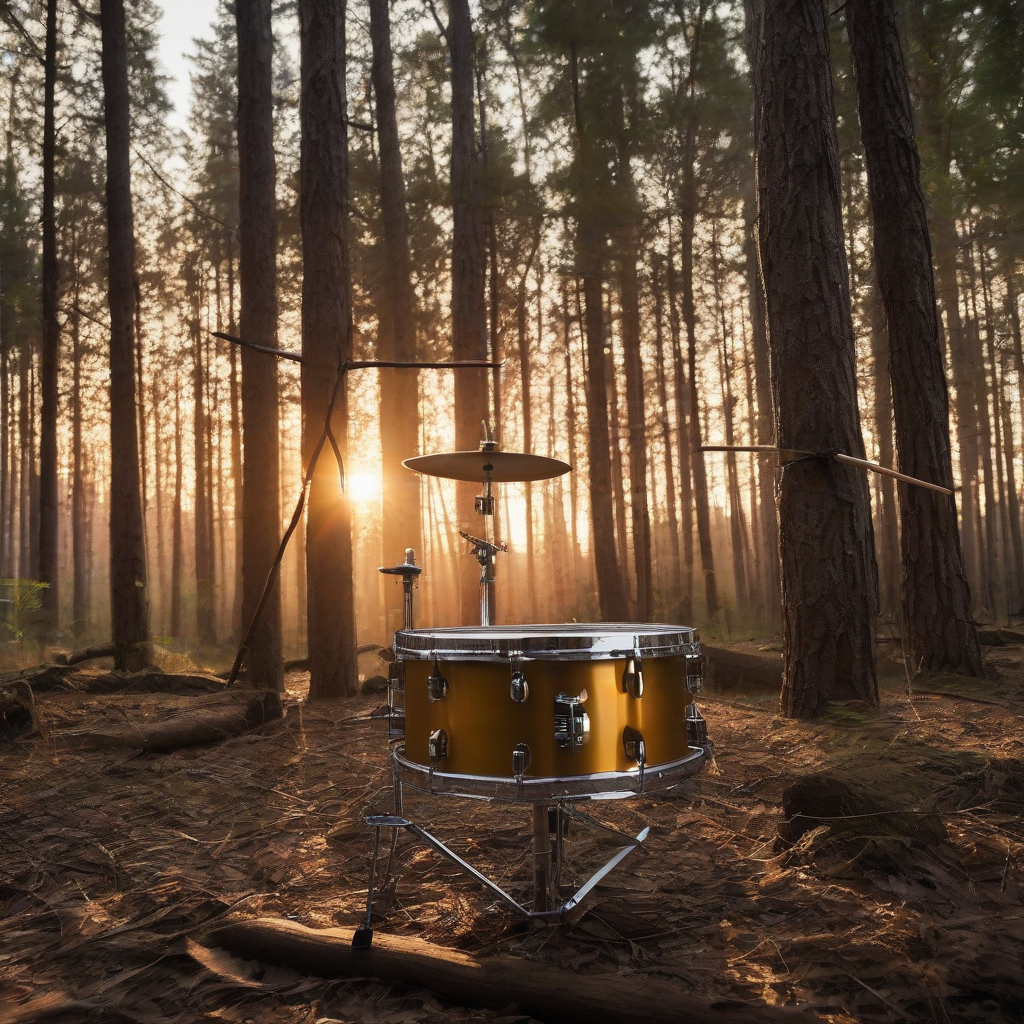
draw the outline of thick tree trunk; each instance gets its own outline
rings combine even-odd
[[[755,87],[760,261],[763,273],[776,421],[782,447],[824,452],[835,448],[862,458],[863,449],[857,406],[854,343],[843,236],[841,199],[826,10],[815,0],[756,0],[757,33]],[[829,701],[857,699],[876,706],[878,699],[874,654],[875,574],[872,529],[866,475],[823,458],[788,463],[782,473],[779,510],[782,564],[784,664],[782,711],[788,717],[812,717]]]
[[[351,356],[351,303],[347,230],[348,194],[346,101],[345,0],[300,0],[301,68],[301,157],[300,184],[303,251],[302,348],[303,461],[307,464],[323,430],[333,392],[338,385],[331,417],[332,430],[345,453],[348,419],[344,378],[338,383],[339,366]],[[358,690],[350,499],[341,489],[337,465],[329,447],[324,448],[316,465],[309,495],[306,547],[308,643],[310,663],[310,700],[352,695]]]
[[[272,80],[271,0],[239,0],[236,6],[238,50],[238,106],[240,282],[240,334],[247,342],[266,347],[277,348],[276,218]],[[241,396],[243,441],[242,580],[242,628],[248,628],[276,556],[281,529],[280,518],[277,367],[275,357],[243,347]],[[278,580],[251,639],[248,655],[248,682],[256,688],[283,688],[280,591]]]
[[[124,0],[101,0],[100,11],[107,165],[106,184],[109,274],[111,460],[110,487],[110,574],[112,639],[119,645],[114,665],[120,669],[137,670],[149,663],[149,616],[136,409],[134,362],[134,238],[130,162],[130,128],[126,52]]]
[[[451,63],[452,131],[450,179],[453,216],[451,317],[453,357],[457,360],[487,358],[486,265],[483,213],[474,114],[474,45],[469,0],[449,0],[448,45]],[[486,370],[464,370],[454,373],[455,439],[458,450],[474,450],[479,447],[483,421],[488,420],[488,383]],[[467,625],[479,620],[478,567],[472,558],[460,558],[461,621]],[[477,485],[459,482],[456,486],[459,519],[468,523]],[[480,529],[474,522],[468,532]]]
[[[847,10],[872,208],[876,265],[888,326],[889,358],[900,472],[951,487],[953,482],[949,437],[948,397],[938,327],[925,198],[920,183],[920,170],[907,77],[896,26],[894,0],[851,0]],[[954,497],[900,483],[899,488],[904,615],[914,667],[979,675],[983,671],[961,552]]]
[[[647,476],[648,465],[647,450],[645,387],[641,351],[639,289],[637,273],[637,242],[635,226],[630,226],[624,239],[620,259],[620,287],[628,433],[630,489],[634,564],[636,580],[636,598],[635,613],[638,621],[649,621],[653,613],[653,596],[651,530]]]
[[[234,511],[234,564],[233,577],[235,581],[232,598],[230,635],[236,643],[241,634],[241,611],[243,602],[242,565],[243,509],[244,501],[241,417],[240,412],[240,389],[237,347],[233,343],[230,347],[230,428],[232,488]],[[237,334],[235,315],[234,261],[229,239],[228,277],[229,319],[228,333]]]
[[[57,71],[57,0],[47,0],[44,72],[44,114],[42,160],[43,193],[42,200],[42,290],[41,389],[42,393],[40,453],[40,537],[39,542],[40,580],[48,586],[42,595],[42,604],[48,629],[59,631],[58,502],[58,474],[57,437],[60,330],[58,319],[58,264],[56,246],[55,196],[55,91]]]
[[[594,555],[600,616],[603,621],[625,621],[628,617],[628,606],[622,568],[616,555],[612,482],[612,458],[605,361],[605,337],[603,295],[603,262],[604,236],[599,226],[586,215],[581,215],[577,223],[576,250],[577,269],[583,283],[584,329],[586,344],[586,394],[588,438],[589,490],[591,518],[591,548]],[[590,184],[590,165],[588,137],[582,121],[580,105],[580,88],[577,53],[574,47],[571,54],[572,87],[579,162],[585,190]],[[581,206],[586,209],[588,196],[584,196]]]
[[[405,188],[398,133],[388,0],[370,0],[370,30],[373,53],[372,75],[375,100],[380,173],[380,195],[384,247],[387,264],[385,284],[390,330],[382,335],[377,349],[383,359],[412,360],[416,359],[415,298],[412,284]],[[412,547],[419,553],[422,545],[420,479],[401,465],[402,460],[418,453],[418,373],[406,370],[382,370],[380,381],[380,422],[383,463],[383,554],[385,565],[403,559],[405,547]],[[400,588],[387,587],[386,622],[388,633],[401,626],[403,601]]]
[[[531,354],[527,320],[528,316],[527,279],[540,243],[540,222],[535,227],[531,248],[521,274],[516,293],[516,315],[518,352],[519,358],[523,444],[524,451],[533,452],[531,378]],[[527,588],[532,602],[536,595],[536,584],[533,492],[531,483],[525,483],[526,525]]]
[[[19,508],[19,576],[23,579],[33,579],[32,554],[32,540],[33,524],[31,512],[31,485],[34,474],[34,454],[32,444],[32,429],[30,409],[30,368],[32,353],[27,335],[23,334],[20,340],[19,362],[18,440],[20,457],[18,498]]]

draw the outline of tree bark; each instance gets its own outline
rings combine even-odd
[[[815,0],[756,0],[755,100],[760,258],[764,281],[775,415],[781,447],[823,452],[836,449],[864,457],[857,406],[854,343],[842,225],[842,213],[826,10]],[[828,701],[858,699],[874,706],[878,701],[874,654],[875,572],[872,531],[866,474],[849,470],[826,457],[790,462],[782,471],[779,508],[782,566],[784,674],[781,709],[787,717],[813,717]]]
[[[872,211],[876,268],[886,315],[899,470],[904,473],[952,488],[948,398],[938,327],[926,202],[920,182],[920,168],[906,71],[896,25],[894,0],[850,0],[846,13],[853,57]],[[961,554],[954,497],[900,483],[899,490],[904,613],[908,645],[916,668],[949,670],[972,676],[982,674],[980,650],[973,621],[970,592]]]
[[[384,250],[387,264],[385,292],[389,310],[389,331],[382,333],[378,345],[381,359],[412,360],[416,358],[415,297],[412,284],[408,218],[398,130],[392,56],[389,0],[370,0],[370,30],[373,53],[372,73],[379,149],[380,191]],[[407,370],[380,370],[380,417],[383,471],[383,556],[386,565],[403,558],[406,546],[420,552],[422,544],[420,478],[401,466],[402,460],[418,453],[418,373]],[[386,624],[389,633],[401,626],[403,602],[400,589],[387,587]]]
[[[300,183],[303,255],[302,346],[303,461],[307,465],[324,427],[333,391],[338,388],[331,416],[332,429],[344,454],[348,424],[345,379],[338,384],[339,366],[351,356],[351,292],[347,230],[348,202],[345,23],[345,0],[300,0],[301,70],[301,150]],[[314,470],[309,497],[306,545],[308,643],[310,662],[310,700],[352,695],[358,690],[350,499],[341,489],[337,465],[329,447],[324,448]]]
[[[451,63],[452,133],[450,180],[453,215],[451,318],[453,359],[487,359],[486,266],[483,213],[474,116],[474,40],[468,0],[449,0],[448,45]],[[455,439],[458,450],[476,450],[479,446],[483,421],[488,420],[488,383],[486,370],[464,370],[454,373]],[[478,571],[474,560],[463,557],[460,564],[462,623],[471,624],[479,619]],[[459,517],[464,519],[478,488],[472,483],[459,482],[456,486]]]
[[[134,238],[130,162],[130,122],[126,54],[124,0],[100,0],[107,171],[106,191],[108,238],[108,300],[110,320],[110,404],[111,426],[110,518],[110,574],[112,639],[119,645],[114,665],[120,669],[137,670],[149,663],[149,616],[139,459],[134,366]]]
[[[698,125],[694,103],[699,71],[701,31],[707,4],[702,0],[697,14],[690,46],[689,68],[686,88],[690,106],[684,137],[682,179],[680,191],[681,259],[680,263],[681,281],[682,318],[686,328],[687,348],[689,404],[689,432],[698,540],[703,575],[707,619],[714,619],[720,607],[717,589],[711,533],[705,457],[701,449],[702,443],[696,371],[696,318],[693,281],[693,255],[695,224],[697,211],[696,150]]]
[[[89,613],[89,583],[86,557],[87,553],[86,498],[84,486],[83,439],[81,370],[82,354],[80,332],[80,316],[78,312],[79,279],[79,267],[75,264],[74,304],[71,315],[72,355],[72,511],[73,591],[72,614],[72,632],[77,639],[87,632]]]
[[[636,597],[635,613],[638,621],[648,622],[653,614],[652,546],[647,475],[648,466],[644,374],[640,348],[641,344],[636,226],[631,224],[627,229],[619,259],[622,324],[628,434],[631,511]],[[627,186],[632,193],[632,182]]]
[[[175,464],[174,495],[172,519],[171,592],[170,599],[170,636],[175,640],[181,640],[181,594],[183,551],[182,508],[183,459],[180,384],[176,374],[175,381],[175,399],[174,442]]]
[[[247,342],[276,349],[277,345],[276,219],[272,79],[271,0],[239,0],[235,9],[238,46],[238,78],[239,222],[240,334]],[[277,365],[276,358],[244,346],[241,353],[242,375],[241,393],[243,442],[242,577],[242,623],[246,629],[258,605],[279,546],[280,522]],[[283,688],[280,587],[278,580],[252,638],[248,653],[248,682],[256,688]]]
[[[206,447],[206,411],[202,338],[200,320],[200,302],[198,272],[193,283],[192,316],[190,324],[192,359],[194,470],[194,512],[193,516],[195,555],[196,609],[197,642],[202,646],[215,643],[213,557],[208,504],[208,477],[211,470]]]
[[[42,157],[43,194],[42,199],[42,291],[41,386],[42,397],[40,449],[40,537],[39,542],[40,580],[47,585],[41,597],[48,630],[59,631],[58,500],[58,471],[57,438],[60,331],[58,319],[58,269],[55,209],[55,93],[57,70],[57,0],[47,0],[44,69],[44,115]]]
[[[603,621],[625,621],[628,617],[628,606],[622,568],[616,555],[612,482],[612,458],[605,362],[605,338],[603,296],[603,252],[605,241],[603,233],[586,209],[589,197],[585,193],[581,198],[581,211],[577,221],[576,248],[577,270],[583,282],[586,348],[586,394],[588,438],[589,490],[592,529],[590,543],[594,554],[600,615]],[[580,88],[577,53],[574,46],[571,53],[572,84],[578,154],[584,193],[588,190],[591,175],[588,138],[582,119],[580,107]]]
[[[681,581],[680,622],[687,623],[693,619],[693,574],[694,562],[693,539],[693,514],[694,510],[692,478],[693,454],[690,449],[689,416],[690,396],[682,350],[680,325],[677,304],[677,291],[670,223],[667,269],[667,287],[669,303],[670,331],[672,344],[674,395],[675,401],[677,446],[680,458],[679,486],[680,496],[680,528],[683,557],[683,575]]]
[[[221,947],[238,956],[334,977],[375,977],[386,983],[428,989],[455,1003],[501,1010],[514,1003],[518,1011],[550,1024],[670,1024],[683,1020],[696,1024],[716,1024],[726,1018],[735,1024],[767,1024],[781,1020],[796,1024],[815,1024],[817,1017],[800,1009],[731,1001],[727,1010],[700,997],[681,992],[679,986],[650,978],[635,979],[620,976],[590,977],[587,985],[576,985],[574,974],[511,955],[476,957],[413,937],[375,933],[370,950],[353,949],[351,929],[313,929],[289,920],[262,918],[232,921],[215,927],[203,940],[210,946]]]
[[[661,264],[656,258],[652,267],[652,285],[655,319],[656,380],[658,392],[658,405],[662,444],[664,451],[665,492],[671,557],[669,598],[667,603],[666,614],[669,621],[682,621],[682,565],[678,518],[676,506],[676,486],[672,437],[668,414],[668,400],[664,322],[664,296],[661,286]]]

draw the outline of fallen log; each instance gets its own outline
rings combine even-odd
[[[58,654],[55,659],[58,665],[71,666],[89,660],[114,656],[116,652],[116,644],[112,641],[76,650],[66,654]]]
[[[272,691],[249,691],[230,694],[229,699],[191,709],[164,718],[135,723],[104,730],[70,730],[58,734],[56,738],[77,749],[131,749],[149,753],[165,753],[180,749],[216,742],[250,731],[268,722],[283,717],[279,695]]]
[[[737,1024],[810,1024],[821,1019],[809,1011],[731,999],[714,1001],[682,991],[679,986],[646,976],[579,975],[513,956],[475,957],[413,937],[375,934],[371,949],[353,950],[351,929],[313,929],[288,920],[264,918],[231,922],[205,932],[204,945],[223,948],[231,954],[324,977],[373,977],[382,981],[426,989],[458,1005],[504,1010],[514,1003],[520,1011],[550,1024],[678,1024],[679,1020],[694,1024],[733,1022]]]
[[[226,692],[226,688],[223,680],[216,676],[202,673],[166,673],[152,667],[141,672],[133,673],[114,670],[105,672],[75,670],[72,666],[58,665],[42,665],[0,678],[0,686],[22,683],[29,685],[36,692],[59,692],[97,694],[151,694],[164,693],[184,696]]]
[[[0,742],[11,742],[23,736],[27,736],[37,731],[38,723],[32,689],[26,684],[0,688]]]
[[[727,690],[739,687],[780,692],[782,683],[782,655],[770,652],[755,654],[702,645],[707,661],[706,683],[711,690]]]

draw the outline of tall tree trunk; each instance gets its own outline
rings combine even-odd
[[[569,306],[568,285],[564,283],[562,288],[564,364],[566,403],[566,427],[569,464],[575,468],[577,449],[577,426],[572,361],[572,327],[573,319]],[[577,483],[578,475],[574,472],[568,481],[570,498],[570,527],[573,579],[576,583],[576,593],[579,594],[581,560],[579,547],[578,528],[578,498]]]
[[[667,269],[667,285],[673,360],[674,395],[677,421],[676,427],[677,447],[680,458],[679,486],[680,492],[680,527],[683,557],[683,576],[681,582],[680,621],[690,623],[693,617],[693,577],[694,561],[693,538],[693,517],[694,509],[692,479],[693,458],[690,446],[689,418],[690,412],[690,393],[682,351],[680,323],[677,305],[677,291],[670,223]]]
[[[860,456],[863,451],[857,405],[854,343],[843,236],[827,13],[817,0],[756,0],[757,34],[755,86],[760,264],[763,270],[776,422],[782,447],[820,452],[836,449]],[[875,574],[872,529],[866,473],[853,471],[826,457],[788,463],[782,473],[779,510],[782,563],[784,671],[782,710],[789,717],[813,717],[827,701],[858,699],[874,706],[878,701],[874,646]]]
[[[235,642],[240,638],[243,597],[242,570],[243,507],[244,503],[239,373],[237,347],[230,345],[230,428],[232,491],[234,511],[234,562],[233,577],[235,582],[231,608],[231,627],[229,634]],[[234,260],[229,241],[228,270],[228,290],[229,310],[228,333],[237,334],[235,318]]]
[[[241,0],[236,6],[238,53],[238,78],[239,224],[240,332],[245,341],[267,347],[277,347],[276,223],[272,79],[271,0]],[[243,581],[242,614],[243,629],[247,629],[258,604],[278,549],[280,530],[279,492],[278,393],[276,357],[243,347],[241,396],[243,441],[242,577]],[[254,687],[283,689],[280,586],[277,580],[248,650],[248,680]]]
[[[627,230],[620,255],[620,291],[628,431],[631,511],[636,589],[636,619],[642,622],[649,621],[653,614],[653,597],[651,527],[647,483],[647,449],[645,387],[641,351],[639,289],[637,273],[638,244],[636,227],[631,225]]]
[[[302,335],[303,461],[307,464],[322,432],[341,364],[351,357],[351,309],[347,222],[348,204],[345,24],[345,0],[300,0],[301,62],[301,156],[300,185],[303,250]],[[317,463],[310,489],[306,546],[308,645],[310,661],[310,700],[354,695],[358,687],[350,499],[341,489],[337,465],[328,446]],[[348,418],[344,378],[339,385],[330,423],[336,438],[345,452]]]
[[[56,245],[55,198],[55,92],[57,69],[57,0],[47,0],[44,70],[44,83],[42,234],[42,304],[41,385],[42,396],[40,454],[40,537],[39,541],[40,579],[47,586],[41,597],[49,629],[59,631],[58,512],[58,472],[57,437],[60,330],[58,320],[58,266]]]
[[[540,243],[540,221],[534,228],[531,248],[518,283],[516,295],[516,316],[520,377],[523,436],[523,447],[525,452],[533,452],[531,380],[532,376],[528,318],[527,279]],[[536,594],[534,521],[533,494],[532,486],[529,482],[525,483],[527,588],[532,600]]]
[[[680,621],[682,616],[681,600],[682,566],[678,519],[676,507],[676,487],[672,437],[668,414],[668,400],[664,322],[664,295],[661,285],[661,264],[656,258],[652,266],[652,285],[655,319],[656,379],[658,393],[658,404],[662,443],[664,451],[665,492],[671,557],[669,595],[665,611],[669,621]]]
[[[896,26],[894,0],[852,0],[847,10],[872,210],[876,267],[886,315],[899,466],[901,472],[952,487],[953,481],[949,437],[948,397],[938,328],[925,197],[921,188],[919,163],[907,77]],[[982,666],[960,546],[954,497],[900,483],[899,488],[904,614],[914,666],[980,676]],[[952,287],[951,327],[959,321],[954,265]]]
[[[181,411],[180,383],[176,373],[174,389],[175,400],[174,439],[175,470],[172,527],[171,583],[170,606],[170,634],[173,639],[180,642],[182,634],[182,600],[183,546],[182,509],[183,459],[183,431]]]
[[[732,379],[734,367],[731,361],[729,330],[726,319],[722,283],[722,273],[717,222],[717,217],[712,226],[712,279],[720,331],[719,359],[720,363],[720,377],[726,445],[730,446],[735,443],[735,411],[737,400],[732,391]],[[738,610],[745,611],[750,607],[745,559],[745,525],[735,452],[730,452],[726,454],[727,485],[734,584]]]
[[[136,408],[134,361],[134,236],[130,168],[130,122],[127,74],[124,0],[101,0],[100,11],[107,161],[106,186],[109,264],[108,299],[111,331],[110,348],[111,468],[110,501],[110,570],[112,641],[116,644],[115,664],[119,669],[139,670],[149,663],[149,615]]]
[[[875,431],[878,445],[878,456],[882,466],[892,466],[894,461],[892,393],[889,370],[890,363],[888,333],[884,306],[876,272],[873,276],[869,300],[869,326],[874,367],[873,386]],[[877,480],[880,497],[878,512],[879,535],[877,540],[880,584],[879,602],[882,614],[891,615],[901,610],[901,580],[902,576],[899,534],[896,509],[895,481],[891,477],[879,475]]]
[[[193,363],[192,381],[193,391],[194,493],[194,513],[193,518],[195,553],[196,606],[197,639],[200,647],[216,643],[212,542],[208,510],[208,479],[211,471],[206,444],[206,404],[200,312],[199,284],[197,276],[190,327]]]
[[[592,529],[590,543],[594,554],[600,616],[603,621],[625,621],[628,617],[628,606],[622,568],[616,555],[612,482],[612,459],[605,361],[605,336],[603,298],[603,263],[604,233],[586,209],[588,197],[584,196],[577,225],[576,256],[578,272],[583,281],[587,367],[586,386],[588,437],[589,491]],[[578,154],[583,182],[588,183],[591,174],[588,137],[582,122],[577,52],[574,45],[571,52],[572,87]]]
[[[83,357],[80,334],[79,293],[79,271],[76,254],[75,278],[73,295],[74,303],[71,313],[72,367],[72,511],[73,590],[72,613],[72,629],[75,637],[84,636],[88,631],[89,608],[89,584],[86,558],[88,546],[84,476],[81,367]]]
[[[31,514],[31,487],[34,474],[34,462],[31,437],[32,433],[30,406],[30,378],[31,350],[27,334],[21,333],[19,357],[19,382],[18,431],[20,462],[19,473],[19,575],[22,579],[33,579],[32,558],[32,538],[33,522]]]
[[[611,437],[611,484],[614,506],[615,538],[618,564],[624,580],[624,592],[627,610],[627,618],[632,618],[628,611],[631,597],[630,588],[627,581],[629,576],[629,550],[625,494],[625,478],[622,455],[621,436],[622,425],[619,407],[619,393],[615,357],[615,339],[611,328],[612,320],[610,308],[607,310],[606,335],[608,340],[607,351],[604,356]],[[608,307],[612,300],[609,294]]]
[[[388,0],[370,0],[370,29],[373,52],[372,76],[376,105],[376,124],[379,147],[380,191],[384,247],[387,264],[385,283],[390,330],[381,337],[380,358],[412,361],[416,358],[415,297],[412,284],[405,188],[398,133]],[[383,463],[383,555],[386,565],[403,556],[406,546],[420,551],[422,541],[419,477],[402,467],[402,460],[418,453],[418,373],[407,370],[382,370],[380,380],[380,422]],[[399,588],[387,587],[386,622],[388,633],[401,626],[403,602]]]
[[[696,148],[698,126],[695,105],[695,98],[699,72],[701,32],[707,6],[705,0],[701,0],[692,35],[687,86],[690,107],[685,134],[680,198],[682,305],[682,318],[686,328],[690,416],[689,429],[698,538],[702,566],[707,618],[714,619],[720,607],[716,580],[711,532],[705,456],[701,449],[702,443],[696,370],[696,318],[693,281],[693,257],[695,222],[697,211]]]
[[[469,0],[449,0],[448,45],[451,63],[452,135],[450,178],[453,215],[451,318],[453,355],[456,360],[487,358],[486,265],[483,210],[477,152],[474,110],[474,45]],[[458,370],[454,375],[454,396],[456,447],[460,450],[478,449],[483,421],[488,420],[488,383],[486,370]],[[466,557],[460,561],[461,621],[468,624],[478,621],[480,602],[475,561]],[[479,487],[471,483],[457,482],[456,489],[459,516],[464,518]]]
[[[13,506],[11,485],[10,458],[11,449],[10,386],[7,339],[6,328],[6,318],[0,312],[0,574],[5,578],[11,578],[14,574],[11,567],[11,521],[13,517]]]

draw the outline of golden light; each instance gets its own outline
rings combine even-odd
[[[355,504],[369,504],[380,500],[382,492],[381,474],[370,472],[354,472],[347,477],[347,490],[351,501]]]

